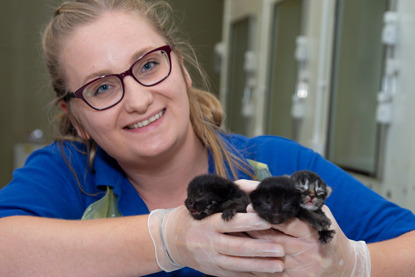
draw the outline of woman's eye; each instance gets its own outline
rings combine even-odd
[[[113,92],[114,88],[111,84],[103,84],[99,86],[93,91],[93,95],[90,96],[94,97],[102,97],[109,94]]]
[[[100,86],[100,88],[99,86],[95,92],[94,96],[96,96],[103,93],[107,92],[110,88],[110,85],[106,84],[103,85]]]
[[[142,73],[144,73],[148,72],[152,70],[154,70],[154,68],[159,64],[155,61],[149,61],[145,63],[142,68]]]
[[[121,85],[120,81],[116,78],[111,77],[107,77],[107,78],[102,79],[92,83],[91,85],[87,87],[86,91],[86,95],[84,94],[85,97],[102,97],[113,94],[117,92],[121,89]]]

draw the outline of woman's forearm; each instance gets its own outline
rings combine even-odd
[[[141,216],[81,221],[60,220],[23,216],[14,216],[0,219],[0,276],[118,276],[134,276],[150,274],[159,271],[155,258],[153,244],[147,229],[147,222],[148,216]]]
[[[373,243],[368,245],[371,257],[372,271],[372,276],[376,277],[387,276],[387,277],[392,276],[413,276],[415,269],[415,231],[413,231],[396,238],[384,242]]]

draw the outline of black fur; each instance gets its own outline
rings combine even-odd
[[[190,212],[193,218],[200,220],[212,214],[222,212],[222,218],[226,221],[230,220],[237,212],[246,212],[246,208],[249,203],[249,196],[231,181],[216,175],[210,174],[206,174],[195,177],[189,184],[187,191],[188,198],[185,201],[185,205]]]
[[[301,198],[300,194],[296,189],[292,180],[289,178],[280,176],[282,177],[269,177],[263,180],[254,191],[250,193],[250,197],[253,208],[259,216],[273,224],[280,224],[291,218],[296,217],[300,210],[301,209],[299,205]]]
[[[187,192],[188,196],[185,201],[185,205],[194,219],[200,220],[214,213],[222,213],[222,218],[227,221],[231,219],[238,212],[246,212],[247,205],[251,202],[258,215],[273,224],[279,224],[294,217],[307,222],[318,231],[319,237],[319,241],[323,244],[330,242],[334,236],[335,230],[329,230],[331,222],[321,209],[331,192],[331,188],[316,174],[311,171],[304,170],[295,172],[292,176],[269,177],[263,180],[253,192],[249,196],[231,181],[216,175],[208,174],[195,177],[189,184]]]
[[[222,218],[226,221],[231,220],[236,213],[239,212],[245,213],[247,205],[249,204],[249,196],[231,181],[216,175],[210,174],[206,174],[195,177],[189,184],[187,191],[187,198],[185,201],[185,205],[194,219],[200,220],[212,214],[222,212]],[[216,277],[211,275],[205,275],[205,277]]]

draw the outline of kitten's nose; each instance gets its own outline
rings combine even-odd
[[[275,224],[279,224],[283,223],[284,219],[278,216],[273,215],[275,216],[272,218],[272,222],[270,223]]]
[[[186,205],[194,207],[192,206],[194,206],[194,202],[192,200],[188,199],[186,199],[185,202]]]

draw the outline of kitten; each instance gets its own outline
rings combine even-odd
[[[290,178],[282,176],[277,177],[269,177],[260,182],[256,189],[250,193],[249,197],[250,197],[253,208],[257,213],[258,215],[272,224],[279,224],[284,222],[287,220],[297,216],[301,208],[299,204],[301,200],[301,196]]]
[[[325,202],[325,200],[331,193],[332,189],[315,173],[311,171],[307,170],[298,171],[291,175],[291,179],[292,179],[296,187],[301,193],[301,202],[300,206],[305,209],[315,211],[321,209]]]
[[[216,175],[208,174],[195,177],[189,184],[187,190],[187,198],[185,201],[185,205],[194,219],[200,220],[215,213],[223,212],[221,218],[228,222],[238,212],[246,213],[246,208],[249,203],[249,198],[247,194],[236,185],[236,184],[229,180]],[[216,277],[212,275],[203,275],[206,277]]]
[[[329,229],[331,222],[321,209],[325,200],[332,190],[316,174],[310,171],[300,171],[295,173],[290,177],[283,176],[277,177],[271,177],[264,179],[250,195],[253,208],[258,214],[261,217],[273,224],[280,224],[291,218],[296,217],[309,223],[312,227],[318,231],[319,237],[319,241],[323,244],[330,242],[336,232]]]
[[[325,201],[332,191],[332,188],[327,185],[316,173],[308,170],[302,170],[294,173],[291,177],[297,189],[301,194],[301,201],[300,206],[303,208],[298,217],[310,223],[310,225],[318,231],[320,242],[324,244],[330,242],[334,236],[335,232],[334,230],[329,230],[332,221],[326,216],[322,210]]]
[[[200,220],[212,214],[222,212],[222,217],[225,221],[229,221],[237,212],[246,212],[246,208],[249,203],[249,198],[247,194],[239,188],[236,184],[229,180],[216,175],[208,174],[195,177],[189,184],[187,190],[187,198],[185,201],[185,205],[190,212],[193,218]]]

